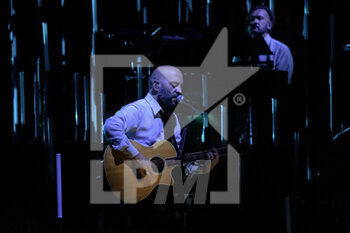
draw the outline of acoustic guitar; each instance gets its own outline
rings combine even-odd
[[[172,174],[172,170],[182,164],[197,160],[208,159],[208,155],[211,150],[192,153],[184,155],[181,161],[177,160],[177,152],[171,143],[166,140],[162,140],[149,147],[146,147],[132,140],[130,140],[133,146],[142,154],[151,161],[151,165],[144,169],[140,166],[139,161],[119,150],[115,150],[110,145],[106,147],[104,154],[104,167],[106,176],[110,187],[112,191],[118,191],[120,194],[120,199],[126,203],[131,202],[139,202],[145,199],[159,184],[168,185],[173,185],[174,181]],[[129,188],[135,190],[136,187],[136,197],[129,198],[127,194],[131,190],[126,190]],[[221,156],[226,148],[215,149]]]

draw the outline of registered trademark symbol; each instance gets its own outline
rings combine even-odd
[[[246,98],[242,93],[238,93],[233,96],[233,101],[237,106],[241,106],[245,103],[246,99]]]

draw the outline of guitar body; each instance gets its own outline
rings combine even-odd
[[[155,164],[159,164],[146,174],[144,169],[140,169],[137,160],[132,157],[127,155],[120,151],[114,149],[110,146],[107,147],[104,153],[104,167],[108,182],[112,191],[116,191],[120,192],[120,198],[126,203],[135,203],[145,199],[158,184],[171,185],[173,184],[171,173],[173,167],[166,164],[165,159],[176,159],[177,152],[171,143],[165,140],[160,141],[149,147],[146,147],[134,141],[130,140],[133,145],[138,151]],[[142,171],[139,173],[136,171]]]

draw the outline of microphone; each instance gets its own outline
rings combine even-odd
[[[200,112],[202,111],[198,108],[194,106],[196,105],[194,104],[182,95],[178,95],[180,96],[177,96],[177,102],[178,104],[182,104],[190,108],[195,112]]]
[[[177,103],[181,103],[184,99],[184,96],[182,95],[178,95],[177,98]]]

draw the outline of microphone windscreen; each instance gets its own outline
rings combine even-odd
[[[183,95],[179,95],[178,97],[177,95],[177,102],[180,103],[184,98],[184,96]]]

